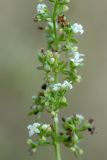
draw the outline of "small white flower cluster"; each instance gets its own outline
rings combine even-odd
[[[32,125],[28,125],[27,129],[29,130],[29,136],[31,136],[35,134],[36,132],[36,134],[40,133],[40,130],[37,128],[41,126],[40,125],[39,123],[33,123]]]
[[[74,33],[78,33],[83,34],[84,32],[83,26],[81,24],[75,23],[71,26],[71,30],[72,29]]]
[[[33,123],[32,125],[28,125],[27,129],[29,130],[29,135],[30,137],[34,135],[35,134],[39,134],[40,133],[40,129],[45,130],[46,130],[51,126],[49,124],[45,124],[41,125],[40,123]],[[39,128],[40,127],[42,128]]]
[[[44,3],[39,3],[36,8],[38,14],[44,14],[47,7]]]
[[[52,90],[54,91],[58,91],[62,89],[72,89],[73,87],[71,83],[72,82],[69,82],[65,80],[63,83],[64,84],[59,83],[52,85]]]
[[[74,57],[69,60],[71,61],[77,66],[81,64],[84,60],[83,56],[84,58],[84,54],[80,54],[79,52],[74,52],[73,55]]]

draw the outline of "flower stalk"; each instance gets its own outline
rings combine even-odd
[[[38,53],[38,57],[40,64],[37,69],[44,71],[44,81],[41,87],[42,91],[40,91],[37,95],[32,97],[32,105],[30,109],[29,115],[36,116],[36,122],[37,120],[37,114],[41,115],[43,111],[44,112],[50,114],[52,118],[52,122],[49,122],[49,124],[46,124],[35,122],[35,120],[33,124],[28,125],[27,129],[29,130],[29,135],[30,137],[27,142],[30,146],[30,150],[32,153],[36,151],[38,147],[47,145],[51,145],[55,148],[56,160],[62,160],[61,157],[60,145],[62,144],[66,147],[70,149],[77,157],[84,153],[80,147],[80,143],[83,137],[84,137],[83,133],[88,130],[92,135],[95,130],[93,119],[86,120],[82,115],[76,113],[68,117],[62,117],[61,127],[59,127],[59,113],[61,109],[68,107],[68,103],[66,94],[69,90],[73,91],[72,90],[75,84],[81,81],[81,77],[78,73],[78,69],[83,66],[84,56],[83,54],[79,53],[77,43],[78,45],[78,41],[75,35],[81,35],[84,33],[84,29],[81,24],[75,23],[73,24],[67,20],[67,17],[63,14],[69,9],[68,4],[71,0],[49,0],[50,5],[51,4],[53,12],[49,9],[45,3],[41,2],[37,4],[36,9],[36,13],[34,17],[34,22],[38,23],[43,22],[44,26],[40,26],[37,28],[41,31],[45,31],[47,39],[47,48],[42,48]],[[36,140],[32,140],[32,136],[34,136]]]
[[[61,154],[60,147],[60,143],[58,141],[59,128],[58,123],[59,122],[58,117],[58,113],[56,113],[54,118],[55,132],[55,144],[53,145],[55,145],[56,159],[57,160],[61,160]]]
[[[58,46],[57,45],[57,33],[56,26],[57,14],[57,10],[58,0],[56,0],[55,3],[54,9],[53,12],[53,25],[55,38],[56,49],[56,51]]]

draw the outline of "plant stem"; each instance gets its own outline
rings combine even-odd
[[[59,127],[59,125],[57,124],[59,124],[58,111],[55,112],[54,120],[55,134],[54,143],[56,156],[56,160],[61,160],[61,154],[60,147],[60,143],[58,141]],[[54,76],[55,80],[55,82],[56,84],[58,80],[58,76],[56,72]]]
[[[59,145],[58,139],[58,135],[59,133],[58,128],[59,130],[58,121],[59,121],[58,116],[58,110],[55,114],[54,119],[55,134],[54,143],[56,156],[56,160],[61,160],[60,143]],[[57,20],[57,14],[58,0],[56,0],[55,3],[53,13],[53,30],[55,37],[55,43],[56,51],[58,49],[57,34],[56,22]],[[57,73],[56,72],[54,76],[55,80],[55,83],[57,83],[58,79]]]
[[[55,132],[55,136],[54,143],[56,156],[56,160],[61,160],[61,154],[60,147],[60,143],[58,141],[59,127],[58,125],[59,121],[58,115],[58,111],[56,111],[54,118],[54,122]],[[54,76],[55,80],[55,82],[56,84],[58,80],[58,76],[56,72]]]
[[[55,3],[53,13],[53,31],[55,36],[55,40],[56,50],[58,48],[57,41],[57,35],[56,22],[57,14],[57,10],[58,0],[56,0]]]
[[[61,160],[61,154],[60,149],[60,145],[58,141],[58,114],[57,112],[54,118],[55,132],[55,144],[54,142],[55,146],[56,158],[56,160]]]

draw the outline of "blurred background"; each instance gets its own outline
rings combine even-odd
[[[28,111],[30,106],[32,102],[31,97],[36,94],[39,90],[42,83],[43,76],[39,71],[35,69],[38,62],[36,57],[36,53],[39,48],[43,47],[45,43],[45,39],[42,33],[37,30],[36,24],[32,21],[36,0],[0,0],[0,160],[35,160],[39,159],[40,160],[47,159],[51,158],[51,160],[55,160],[53,148],[49,147],[39,149],[34,156],[30,156],[28,152],[28,147],[26,143],[28,136],[26,126],[31,123],[36,119],[27,116]],[[69,95],[70,102],[71,104],[69,108],[62,111],[61,112],[60,116],[64,115],[67,116],[76,112],[82,114],[86,117],[94,117],[97,128],[97,134],[92,136],[87,134],[85,142],[82,143],[82,147],[84,148],[84,156],[80,159],[85,160],[106,160],[107,146],[107,127],[106,123],[107,119],[107,55],[106,51],[107,43],[107,22],[106,18],[107,10],[107,1],[105,0],[100,1],[96,0],[72,0],[71,4],[71,8],[68,13],[68,17],[73,23],[76,22],[80,23],[84,26],[86,33],[82,36],[81,36],[79,45],[80,51],[86,54],[85,59],[85,66],[81,69],[81,73],[83,77],[82,82],[75,86],[71,95]],[[69,149],[62,147],[62,151],[63,160],[66,158],[68,160],[76,159],[73,154]],[[41,118],[44,122],[49,120],[46,115]]]

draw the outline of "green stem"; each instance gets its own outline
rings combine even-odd
[[[57,110],[54,116],[54,120],[55,134],[54,143],[56,156],[56,160],[61,160],[61,153],[60,148],[60,144],[58,140],[59,128],[58,124],[59,124],[58,112]],[[56,72],[54,76],[55,80],[55,82],[56,84],[58,80],[58,76]]]
[[[56,156],[56,160],[61,160],[61,153],[60,148],[60,144],[58,140],[59,128],[58,123],[59,125],[58,111],[56,111],[54,117],[54,123],[55,131],[54,144]],[[58,75],[55,71],[54,79],[55,77],[55,83],[59,82],[58,81]]]
[[[55,132],[55,143],[54,141],[55,146],[56,158],[56,160],[61,160],[61,154],[60,149],[60,145],[58,141],[58,133],[59,135],[58,128],[58,114],[57,112],[54,118]]]
[[[56,156],[56,160],[61,160],[60,144],[58,141],[59,128],[58,123],[58,112],[56,112],[54,118],[54,123],[55,131],[54,144]],[[56,23],[57,19],[57,14],[58,0],[56,0],[55,3],[53,13],[53,30],[55,37],[55,45],[57,51],[58,48],[57,33]],[[55,80],[55,83],[59,82],[58,81],[58,76],[56,72],[54,76]]]
[[[55,40],[56,50],[58,48],[57,41],[57,33],[56,24],[57,12],[58,0],[56,0],[55,3],[53,13],[53,31],[55,36]]]

